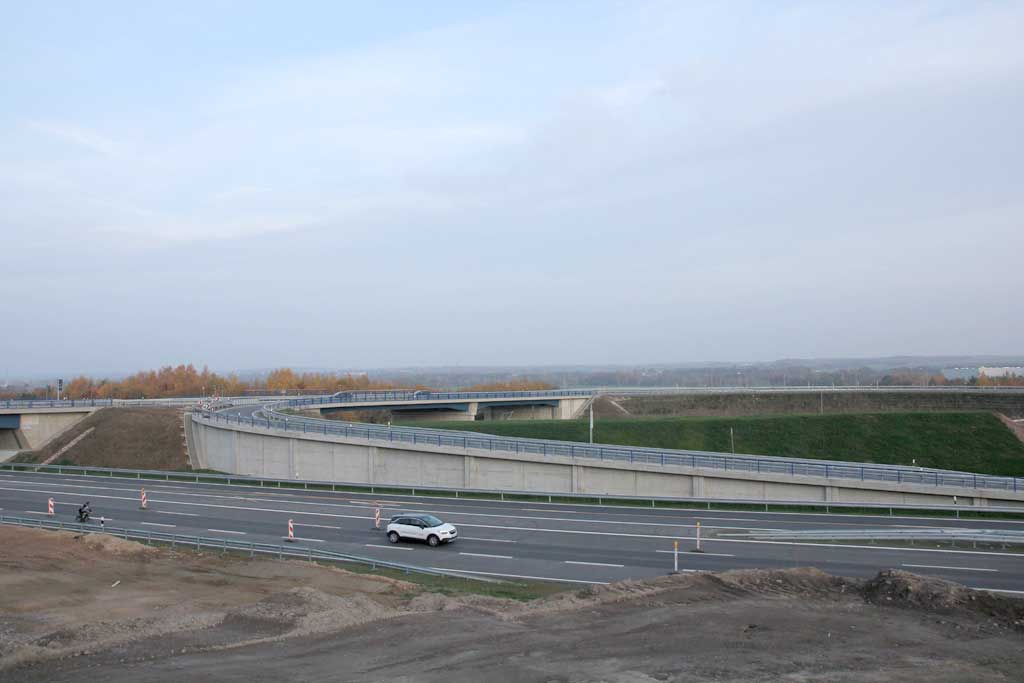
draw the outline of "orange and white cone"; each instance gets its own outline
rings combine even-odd
[[[144,510],[147,509],[147,498],[146,493],[143,487],[140,494],[140,509]]]
[[[288,535],[286,539],[289,542],[293,542],[295,541],[293,520],[289,519],[288,522]]]
[[[54,515],[54,500],[52,497],[48,499],[48,513],[47,511],[48,516],[53,517]]]

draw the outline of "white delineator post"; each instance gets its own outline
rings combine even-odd
[[[52,497],[48,499],[48,513],[47,511],[48,516],[53,517],[54,515],[54,500]]]
[[[701,524],[698,520],[696,523],[696,552],[703,552],[701,545]]]
[[[140,510],[147,510],[147,498],[146,493],[143,487],[140,492]]]
[[[286,540],[289,542],[295,542],[293,520],[289,518],[288,523],[287,531],[288,535]]]
[[[380,529],[381,511],[381,507],[377,507],[375,510],[375,529]]]
[[[679,568],[678,559],[679,544],[678,540],[674,540],[674,572],[678,573]]]

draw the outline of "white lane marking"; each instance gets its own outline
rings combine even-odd
[[[169,524],[158,523],[148,522],[140,522],[141,525],[153,526],[160,527],[171,528],[175,528],[177,525]]]
[[[681,514],[694,513],[702,513],[701,518],[713,519],[704,515],[708,513],[744,514],[755,516],[767,515],[840,518],[848,520],[875,520],[886,515],[880,513],[876,515],[853,514],[845,515],[838,513],[766,511],[745,511],[725,510],[718,508],[674,508],[661,506],[654,509],[660,512]],[[428,504],[405,500],[409,498],[421,498],[436,501],[477,502],[497,507],[513,505],[521,505],[523,501],[490,499],[482,499],[478,501],[452,496],[433,496],[402,494],[388,494],[345,492],[349,495],[361,495],[377,500],[389,500],[406,505],[419,505]],[[561,506],[571,505],[575,507],[592,508],[603,510],[608,514],[628,515],[632,512],[609,512],[611,506],[588,503],[557,503],[533,502],[532,505]],[[943,521],[962,521],[953,517],[928,517],[899,515],[898,519],[909,520],[919,520],[928,522]],[[61,474],[38,474],[36,479],[32,477],[17,479],[18,483],[39,484],[41,479],[69,476]],[[263,495],[271,497],[296,495],[293,490],[282,489],[278,492],[274,489],[270,490],[264,489],[264,493],[251,495]],[[995,519],[983,521],[1002,524],[1024,524],[1022,520]],[[158,478],[142,478],[135,481],[150,481],[168,485],[176,482]],[[97,483],[111,479],[97,476],[86,479],[73,479],[77,481],[85,481]],[[243,485],[200,482],[200,485],[226,487]],[[182,481],[177,483],[195,486],[194,482]],[[244,488],[260,491],[260,487],[246,486]],[[825,524],[842,524],[845,522],[815,522]],[[879,511],[890,509],[885,507],[878,507]],[[964,510],[971,511],[970,507],[964,505]],[[633,509],[650,509],[637,506]],[[182,493],[182,495],[206,495]],[[124,477],[113,479],[124,481]],[[616,505],[614,509],[623,509]],[[734,518],[739,521],[745,518]],[[869,521],[869,525],[876,524]],[[16,475],[3,475],[13,477]]]
[[[296,524],[294,526],[303,527],[322,528],[326,529],[339,530],[342,528],[339,526],[335,526],[314,524],[304,523]]]
[[[506,519],[514,519],[548,521],[557,521],[575,523],[606,524],[634,526],[683,528],[694,528],[694,524],[610,520],[549,517],[544,517],[525,515],[467,512],[456,510],[433,509],[438,513],[458,516],[479,517],[496,517]],[[264,502],[256,498],[236,495],[226,495],[176,492],[172,495],[206,498]],[[283,500],[287,504],[340,508],[355,507],[360,510],[371,506],[350,506],[341,504],[293,500]],[[703,529],[750,531],[767,531],[782,532],[786,529],[751,527],[741,527],[710,525],[704,525]],[[64,488],[83,488],[129,492],[136,492],[135,488],[122,488],[107,486],[83,486],[69,485]],[[182,504],[189,504],[182,501],[168,501],[162,499],[158,502],[168,502]],[[398,505],[384,509],[401,509]],[[98,494],[94,497],[105,497]]]
[[[295,537],[294,540],[297,541],[319,542],[321,543],[326,542],[322,539],[319,539],[299,537]],[[281,538],[287,539],[287,537],[283,537]]]
[[[841,550],[850,549],[957,554],[996,557],[1007,557],[1022,558],[1021,553],[962,550],[895,547],[864,545],[843,545],[823,543],[758,540],[728,539],[720,538],[705,538],[704,543],[731,543],[833,548]],[[459,523],[463,527],[481,528],[505,531],[523,531],[547,533],[558,533],[635,538],[644,538],[670,540],[691,539],[696,537],[647,534],[634,534],[621,532],[591,531],[529,527],[498,526],[483,524]],[[273,512],[297,515],[368,520],[373,517],[321,512],[294,511],[275,508],[265,508],[155,499],[153,503],[171,504],[222,509],[230,509],[260,512]],[[135,496],[127,497],[93,494],[92,498],[137,501]],[[0,490],[9,490],[39,493],[52,493],[51,491],[0,487]]]
[[[572,579],[512,574],[478,571],[462,570],[440,567],[431,567],[432,570],[466,574],[473,574],[514,578],[529,579],[534,580],[585,584],[606,585],[610,582],[600,581],[592,581]]]
[[[398,550],[409,551],[413,549],[411,548],[397,546],[393,545],[366,544],[365,545],[366,547],[383,548]]]
[[[172,511],[156,510],[156,512],[160,514],[164,514],[184,516],[196,517],[201,516],[197,513],[176,512]]]
[[[475,553],[459,552],[459,555],[466,556],[486,558],[497,559],[515,559],[511,556],[497,555],[489,554]]]
[[[729,557],[735,557],[734,554],[700,552],[698,552],[685,550],[681,550],[679,553],[688,557],[696,556]],[[654,552],[673,554],[675,550],[667,550],[661,549]]]
[[[1020,595],[1024,595],[1024,591],[1018,590],[1001,589],[989,588],[974,586],[968,586],[968,588],[995,593],[1000,593]]]
[[[621,568],[625,566],[621,564],[605,563],[594,562],[576,561],[565,561],[564,564],[581,565],[591,566],[606,567]]]
[[[585,511],[560,510],[555,510],[539,508],[522,508],[522,511],[540,512],[549,513],[555,512],[559,513],[572,514],[584,514]]]
[[[24,514],[39,515],[49,516],[47,512],[28,510],[30,511],[24,511]]]
[[[216,529],[211,528],[207,530],[210,532],[231,534],[240,535],[246,535],[247,532],[239,531]]]
[[[518,542],[514,540],[498,539],[478,538],[472,537],[460,537],[460,540],[469,541],[493,542],[502,543],[515,543]]]
[[[900,566],[911,568],[936,569],[967,571],[988,572],[997,572],[1000,570],[985,568],[960,567],[952,566],[926,565],[920,564],[907,564],[905,563]]]

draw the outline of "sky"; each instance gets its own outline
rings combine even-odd
[[[340,368],[470,365],[626,364],[908,355],[1024,353],[1024,2],[640,2],[156,2],[0,2],[0,357],[6,374],[113,372],[191,362],[220,370],[282,366]]]

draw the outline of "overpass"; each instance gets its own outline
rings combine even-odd
[[[1024,506],[1024,479],[913,467],[616,446],[494,436],[417,427],[397,427],[308,418],[281,411],[309,405],[359,405],[351,398],[322,397],[314,399],[298,399],[244,409],[193,412],[187,434],[200,467],[249,476],[387,486],[431,487],[529,493],[653,497],[676,499],[696,498],[857,503],[992,505]],[[384,398],[367,395],[364,402],[452,400],[453,396],[441,397],[407,395]]]
[[[592,390],[550,390],[541,391],[451,392],[412,391],[364,391],[340,392],[330,396],[306,397],[287,401],[287,408],[295,410],[314,411],[322,415],[355,411],[386,410],[400,417],[402,421],[442,419],[464,421],[506,419],[572,419],[579,416],[594,395]]]

